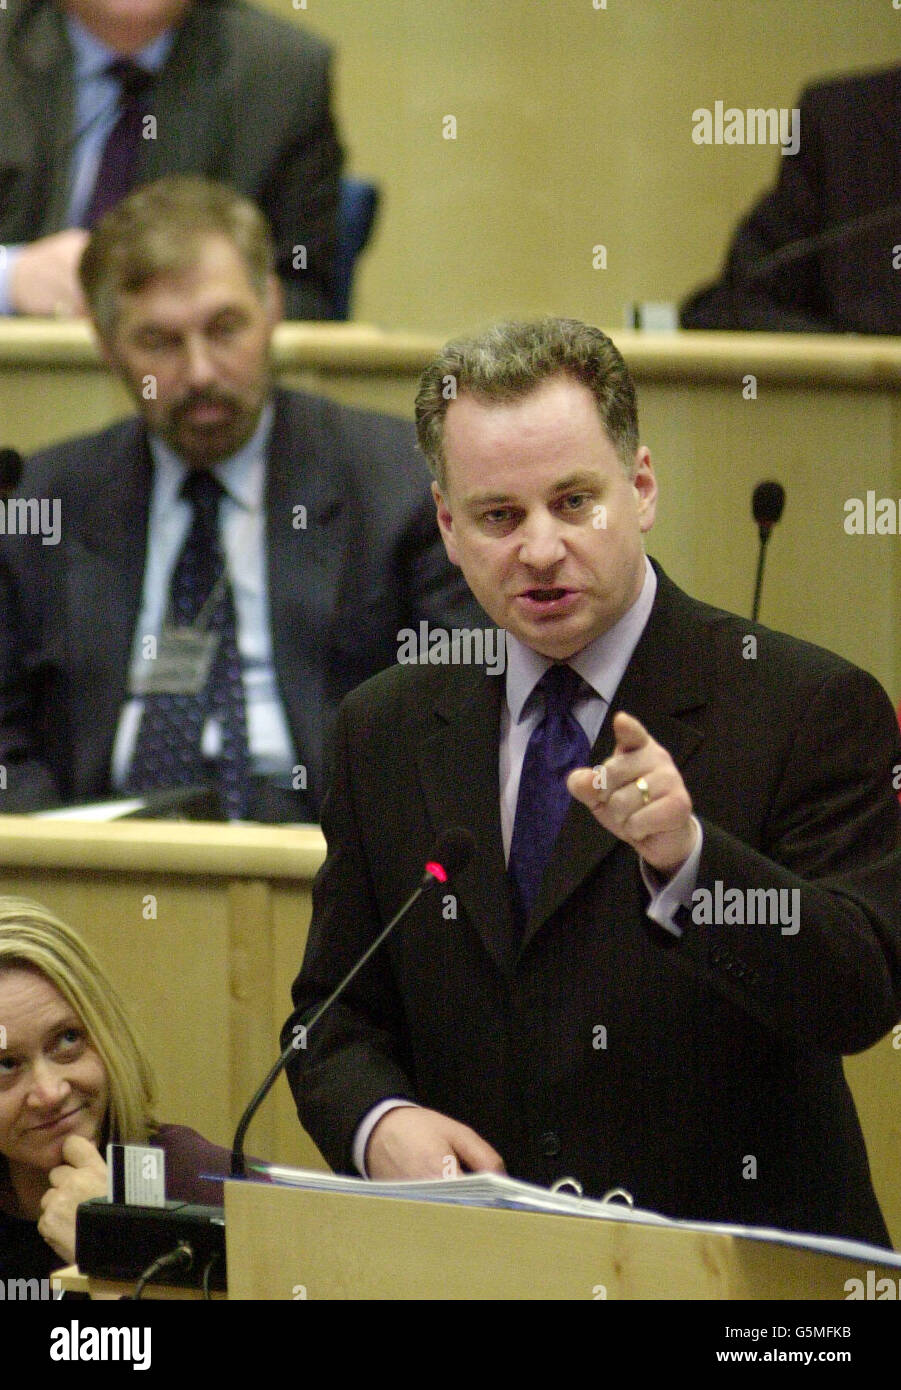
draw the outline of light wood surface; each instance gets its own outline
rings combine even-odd
[[[844,1299],[846,1279],[863,1276],[868,1263],[720,1234],[638,1224],[341,1194],[310,1192],[230,1181],[224,1188],[229,1299],[565,1299],[569,1300],[678,1299]],[[878,1278],[898,1271],[878,1265]]]
[[[195,874],[201,869],[206,874],[234,878],[311,879],[322,861],[325,840],[318,826],[306,825],[273,827],[253,824],[230,825],[226,828],[220,823],[136,820],[108,823],[87,823],[72,819],[48,820],[23,816],[2,817],[3,843],[0,847],[0,864],[29,862],[34,866],[117,872],[175,874]]]
[[[619,345],[638,381],[733,381],[736,372],[761,374],[771,381],[878,389],[898,382],[901,377],[901,340],[891,337],[764,333],[640,332],[607,325],[605,329]],[[383,373],[418,375],[449,335],[388,331],[370,324],[290,322],[277,326],[272,357],[278,370],[350,371],[378,376]],[[84,320],[0,319],[0,372],[19,367],[53,368],[61,371],[94,368],[106,375],[89,324]]]
[[[57,1282],[53,1286],[66,1292],[85,1295],[96,1301],[116,1301],[129,1297],[133,1292],[136,1280],[126,1281],[103,1279],[82,1273],[75,1264],[53,1272],[52,1279]],[[155,1283],[149,1283],[142,1294],[142,1300],[155,1301],[199,1301],[204,1299],[203,1289]],[[210,1290],[210,1301],[225,1301],[228,1297],[227,1292],[222,1290]]]

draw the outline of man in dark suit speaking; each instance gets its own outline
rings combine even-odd
[[[387,670],[347,697],[337,721],[334,781],[321,816],[329,853],[315,887],[312,927],[283,1042],[345,974],[418,881],[438,832],[459,825],[474,834],[476,854],[445,892],[425,898],[361,971],[288,1066],[301,1120],[334,1168],[387,1178],[448,1176],[458,1169],[501,1169],[543,1185],[571,1175],[593,1196],[621,1185],[642,1206],[683,1218],[748,1222],[887,1241],[840,1055],[873,1044],[899,1016],[898,862],[882,864],[899,836],[891,773],[901,751],[891,706],[875,680],[836,656],[691,600],[646,558],[642,541],[654,522],[658,488],[647,448],[639,447],[634,389],[618,351],[600,331],[568,320],[502,326],[476,341],[450,344],[425,372],[417,401],[418,436],[435,474],[433,489],[444,543],[486,611],[508,634],[505,679],[465,664]]]
[[[11,0],[0,25],[0,312],[63,316],[83,311],[76,270],[88,233],[104,211],[134,187],[168,174],[195,173],[224,182],[258,203],[270,223],[276,245],[276,268],[284,286],[288,318],[316,319],[330,316],[341,152],[330,107],[330,48],[310,31],[243,0],[143,0],[125,5],[119,0]]]
[[[328,735],[344,693],[399,657],[399,633],[422,622],[448,629],[486,622],[444,553],[412,425],[299,393],[272,389],[269,349],[281,301],[266,224],[253,204],[221,186],[184,176],[145,186],[118,205],[97,227],[82,263],[82,281],[105,356],[134,397],[140,414],[94,435],[48,449],[28,463],[18,488],[22,497],[58,517],[57,530],[5,535],[0,543],[0,810],[12,811],[215,781],[229,818],[316,820],[326,781]]]

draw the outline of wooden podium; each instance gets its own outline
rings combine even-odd
[[[744,1237],[658,1225],[303,1190],[248,1182],[227,1182],[224,1190],[229,1300],[369,1299],[464,1300],[623,1300],[846,1299],[846,1280],[866,1278],[867,1269],[898,1284],[901,1269]]]

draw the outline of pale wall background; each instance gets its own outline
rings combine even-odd
[[[901,60],[901,12],[888,0],[607,0],[607,9],[593,9],[593,0],[306,0],[306,8],[293,9],[292,0],[265,0],[266,8],[314,29],[336,46],[336,101],[351,170],[380,182],[384,199],[380,227],[359,279],[356,317],[388,326],[448,334],[503,316],[558,312],[618,328],[628,300],[677,299],[718,269],[733,223],[773,179],[781,156],[774,147],[697,146],[691,141],[692,110],[722,101],[740,107],[793,107],[803,86],[818,77]],[[593,245],[607,247],[607,270],[592,269]],[[457,140],[442,139],[442,118],[456,116]]]

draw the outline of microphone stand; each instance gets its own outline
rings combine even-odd
[[[767,543],[771,533],[771,528],[760,526],[760,539],[755,588],[752,609],[752,621],[756,622],[758,618]]]
[[[247,1176],[243,1149],[246,1133],[255,1114],[294,1052],[298,1050],[298,1036],[304,1038],[337,999],[369,959],[422,895],[438,883],[446,882],[449,875],[439,862],[430,862],[420,884],[388,924],[370,945],[349,972],[303,1026],[304,1034],[295,1036],[286,1046],[251,1100],[239,1122],[233,1142],[231,1160],[231,1178],[241,1178]],[[458,850],[453,872],[464,865]],[[470,852],[467,848],[465,855],[467,860]],[[461,836],[467,832],[456,832]]]

